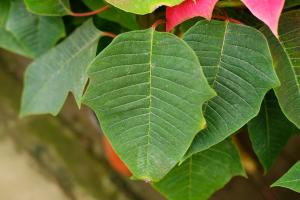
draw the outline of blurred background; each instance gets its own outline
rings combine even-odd
[[[162,196],[152,189],[150,185],[141,181],[134,181],[121,174],[108,161],[104,151],[100,128],[92,112],[86,107],[78,110],[71,94],[61,113],[56,117],[44,115],[20,119],[18,115],[22,90],[22,79],[25,68],[31,61],[0,49],[0,200],[164,200]],[[269,174],[264,175],[262,169],[253,152],[247,134],[242,131],[234,139],[240,151],[241,156],[248,178],[242,177],[235,177],[223,188],[212,196],[212,200],[258,200],[265,199],[300,200],[300,194],[281,188],[269,189],[270,185],[290,168],[300,157],[300,135],[292,137],[280,155]]]

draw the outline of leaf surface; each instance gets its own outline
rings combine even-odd
[[[204,114],[208,124],[208,127],[197,135],[187,155],[195,153],[206,149],[220,142],[235,132],[258,114],[262,100],[267,91],[274,87],[280,85],[272,65],[272,60],[266,39],[259,31],[250,27],[226,22],[216,21],[206,22],[208,21],[200,21],[195,25],[184,35],[184,39],[192,48],[196,53],[204,70],[204,72],[212,88],[216,91],[218,95],[210,100],[204,106]]]
[[[206,200],[217,190],[221,188],[234,176],[244,174],[237,151],[233,144],[230,141],[226,140],[221,143],[214,146],[202,152],[195,154],[185,161],[179,166],[177,166],[158,183],[154,184],[155,188],[163,194],[170,200]]]
[[[136,178],[151,181],[159,181],[177,163],[187,150],[197,132],[205,126],[205,121],[202,114],[202,104],[210,98],[215,95],[214,91],[210,88],[204,76],[196,55],[184,41],[171,34],[156,32],[151,28],[146,30],[129,32],[120,35],[105,49],[100,53],[91,65],[88,71],[90,83],[83,101],[96,112],[102,127],[113,147],[127,165]]]
[[[68,15],[71,13],[69,0],[24,0],[25,3],[27,8],[33,13],[40,15],[53,16],[61,16]]]
[[[65,40],[54,48],[35,60],[27,69],[25,75],[25,83],[22,97],[21,116],[27,116],[25,115],[50,113],[56,115],[60,110],[69,92],[73,93],[78,106],[80,105],[82,94],[87,80],[86,69],[89,64],[96,55],[97,46],[101,33],[93,24],[92,20],[89,20],[81,26],[71,35]]]
[[[242,1],[252,13],[254,15],[259,19],[263,21],[272,31],[275,36],[279,35],[278,34],[278,25],[280,16],[284,6],[285,0],[242,0]]]
[[[273,182],[272,187],[278,186],[287,188],[295,191],[299,193],[300,193],[300,161],[298,161],[291,169],[278,180],[274,183]]]
[[[257,117],[251,120],[248,124],[248,130],[249,134],[254,150],[262,164],[265,170],[268,171],[272,166],[278,155],[287,142],[291,135],[297,132],[297,128],[288,120],[282,112],[279,106],[276,98],[273,92],[269,92],[266,96],[262,104],[260,112]]]
[[[9,9],[8,14],[4,26],[0,27],[0,47],[4,48],[9,50],[31,58],[36,57],[42,54],[55,45],[58,40],[65,35],[64,26],[61,18],[55,17],[43,17],[34,15],[28,12],[25,7],[22,0],[12,0],[9,6],[5,7]]]
[[[279,30],[279,39],[275,38],[269,30],[265,26],[262,31],[268,39],[274,62],[276,72],[281,82],[281,86],[275,89],[275,93],[278,99],[281,108],[283,112],[289,120],[295,124],[300,129],[300,42],[299,38],[300,32],[300,10],[296,11],[293,11],[283,14],[280,21]]]
[[[169,31],[171,30],[176,26],[184,21],[192,18],[198,16],[203,17],[209,20],[211,19],[214,7],[218,0],[186,0],[180,4],[173,7],[167,7],[166,10],[166,17],[167,21],[166,24],[166,30]]]
[[[184,1],[185,0],[133,0],[135,1],[131,0],[105,0],[109,3],[116,7],[125,11],[133,13],[142,15],[150,13],[156,9],[157,8],[164,5],[171,6],[177,5],[178,4]]]

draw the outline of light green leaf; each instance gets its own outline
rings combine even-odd
[[[184,1],[185,0],[133,0],[105,0],[109,3],[116,7],[125,11],[133,13],[142,15],[150,13],[156,9],[157,8],[163,5],[173,6],[178,4]]]
[[[278,99],[281,108],[283,112],[289,120],[295,124],[300,129],[300,41],[299,37],[300,31],[300,10],[285,13],[281,16],[279,26],[279,39],[275,38],[265,26],[262,31],[268,39],[274,62],[276,72],[281,82],[281,86],[275,89],[275,93]]]
[[[9,9],[9,13],[4,27],[0,27],[0,47],[4,48],[28,57],[36,57],[42,54],[55,45],[58,40],[65,35],[64,26],[61,18],[55,17],[44,17],[36,16],[28,12],[25,7],[22,0],[12,0]]]
[[[16,39],[11,33],[2,28],[0,28],[0,48],[3,48],[18,54],[29,57],[32,57],[27,51],[25,47],[17,40]]]
[[[240,175],[244,175],[244,172],[242,168],[237,150],[230,141],[226,140],[221,143],[214,146],[202,152],[195,154],[192,156],[179,166],[177,166],[159,182],[153,185],[155,188],[163,194],[170,200],[206,200],[217,190],[223,187],[233,176]]]
[[[202,114],[202,104],[210,98],[215,95],[214,91],[210,88],[203,74],[202,69],[194,52],[186,43],[172,34],[157,32],[151,28],[146,30],[129,32],[119,35],[107,48],[100,53],[91,65],[88,72],[90,81],[84,100],[96,113],[103,129],[117,152],[133,173],[136,178],[152,181],[159,181],[177,163],[187,150],[197,132],[205,126],[205,121]]]
[[[278,186],[287,188],[295,191],[300,193],[300,161],[298,161],[291,169],[278,180],[274,183],[273,182],[272,187]]]
[[[55,16],[60,16],[69,15],[71,12],[70,7],[69,0],[24,0],[25,3],[28,10],[33,13],[40,15]]]
[[[88,20],[71,35],[65,40],[57,46],[35,60],[28,68],[25,75],[25,84],[22,99],[21,112],[21,116],[36,114],[50,113],[56,115],[60,110],[69,92],[73,93],[79,107],[80,105],[82,94],[87,80],[86,69],[89,64],[96,55],[97,46],[101,33],[93,24],[92,20]]]
[[[266,39],[260,32],[253,28],[242,25],[218,21],[200,21],[195,25],[184,35],[184,39],[192,48],[197,54],[206,76],[210,84],[218,95],[209,101],[204,106],[204,114],[208,124],[208,128],[200,132],[196,137],[187,155],[202,151],[220,142],[239,129],[258,114],[262,100],[267,91],[280,84],[273,69],[272,60]]]
[[[269,170],[280,152],[287,142],[291,135],[297,132],[297,128],[285,117],[281,110],[279,106],[276,98],[273,92],[269,92],[263,101],[259,115],[253,119],[248,123],[248,129],[253,148],[263,166],[266,171]]]
[[[140,29],[140,28],[137,22],[136,15],[131,13],[125,12],[111,6],[108,10],[97,15],[100,17],[104,19],[112,21],[118,23],[128,29],[133,30]],[[103,1],[87,0],[82,1],[90,8],[94,10],[98,9],[106,5],[105,4]]]

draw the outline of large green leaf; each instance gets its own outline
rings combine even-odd
[[[80,107],[81,98],[87,79],[86,68],[96,55],[97,46],[101,33],[93,24],[92,20],[88,20],[71,35],[65,40],[57,46],[35,60],[28,68],[25,75],[25,84],[22,98],[21,113],[22,116],[33,114],[51,113],[51,114],[56,115],[61,108],[69,92],[73,93],[78,104]]]
[[[106,134],[117,152],[128,166],[136,178],[152,181],[158,181],[177,163],[187,150],[197,132],[205,126],[205,121],[202,114],[202,104],[211,97],[215,95],[214,91],[210,88],[204,76],[196,55],[186,43],[172,34],[156,32],[151,28],[146,30],[129,32],[120,35],[104,50],[100,53],[91,65],[88,72],[90,79],[90,83],[86,93],[84,102],[90,106],[96,113]]]
[[[0,47],[4,48],[28,57],[36,57],[42,54],[55,45],[58,40],[65,35],[64,26],[61,18],[57,17],[44,17],[36,16],[28,12],[25,7],[22,0],[11,0],[10,5],[6,4],[6,9],[9,9],[8,14],[6,18],[5,25],[0,26]]]
[[[276,71],[279,78],[281,82],[281,86],[275,89],[275,93],[278,99],[280,106],[284,113],[290,121],[294,123],[300,129],[300,42],[299,38],[300,32],[300,11],[298,10],[286,13],[281,16],[279,26],[279,39],[275,38],[265,26],[262,30],[268,39],[272,54]]]
[[[230,141],[226,140],[225,141],[210,148],[202,152],[195,154],[192,156],[179,166],[177,166],[159,182],[154,185],[156,189],[166,196],[170,200],[206,200],[217,190],[221,188],[235,175],[243,175],[244,173],[240,163],[238,152]]]
[[[250,27],[226,22],[216,21],[206,22],[208,21],[200,21],[195,25],[184,35],[184,39],[192,48],[198,56],[201,64],[203,66],[204,72],[210,84],[218,95],[209,101],[204,106],[204,114],[208,124],[208,128],[202,131],[197,135],[187,156],[194,153],[204,150],[221,141],[236,131],[258,114],[262,100],[267,91],[280,84],[273,69],[272,60],[266,39],[259,31]]]
[[[41,15],[54,16],[58,16],[69,15],[71,12],[70,7],[69,0],[24,0],[25,3],[27,8],[33,13]]]
[[[265,170],[269,170],[280,152],[285,145],[292,134],[296,133],[297,129],[289,120],[285,117],[280,108],[273,92],[269,92],[263,101],[259,115],[253,119],[248,123],[248,127],[250,138],[252,142],[253,148],[258,157],[262,164]]]
[[[118,23],[126,28],[133,30],[137,29],[141,29],[140,28],[137,22],[136,15],[131,13],[125,12],[111,6],[108,10],[97,15],[100,17]],[[105,3],[103,1],[97,0],[99,1],[91,0],[84,0],[84,3],[90,8],[94,10],[101,8],[103,6],[105,6]]]
[[[272,187],[277,186],[284,187],[295,191],[300,193],[300,161],[298,161],[291,169],[278,180],[276,182],[272,184]]]
[[[145,14],[151,13],[154,10],[160,6],[164,5],[173,6],[178,4],[184,1],[185,0],[133,0],[106,0],[106,1],[114,6],[123,10],[129,12],[142,15]]]

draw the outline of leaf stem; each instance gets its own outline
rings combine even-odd
[[[104,36],[107,36],[113,38],[117,37],[117,35],[113,33],[109,32],[104,32],[100,33]]]
[[[218,19],[227,21],[238,24],[244,24],[240,21],[229,17],[224,16],[214,15],[213,17],[214,19]]]
[[[244,4],[240,1],[220,1],[215,5],[220,8],[229,7],[244,7]]]
[[[165,23],[167,22],[163,19],[158,19],[152,26],[152,27],[154,30],[160,25]]]
[[[71,11],[70,15],[73,16],[78,17],[82,17],[95,15],[105,11],[109,9],[109,6],[105,5],[107,6],[104,6],[97,10],[84,13],[76,13]]]

